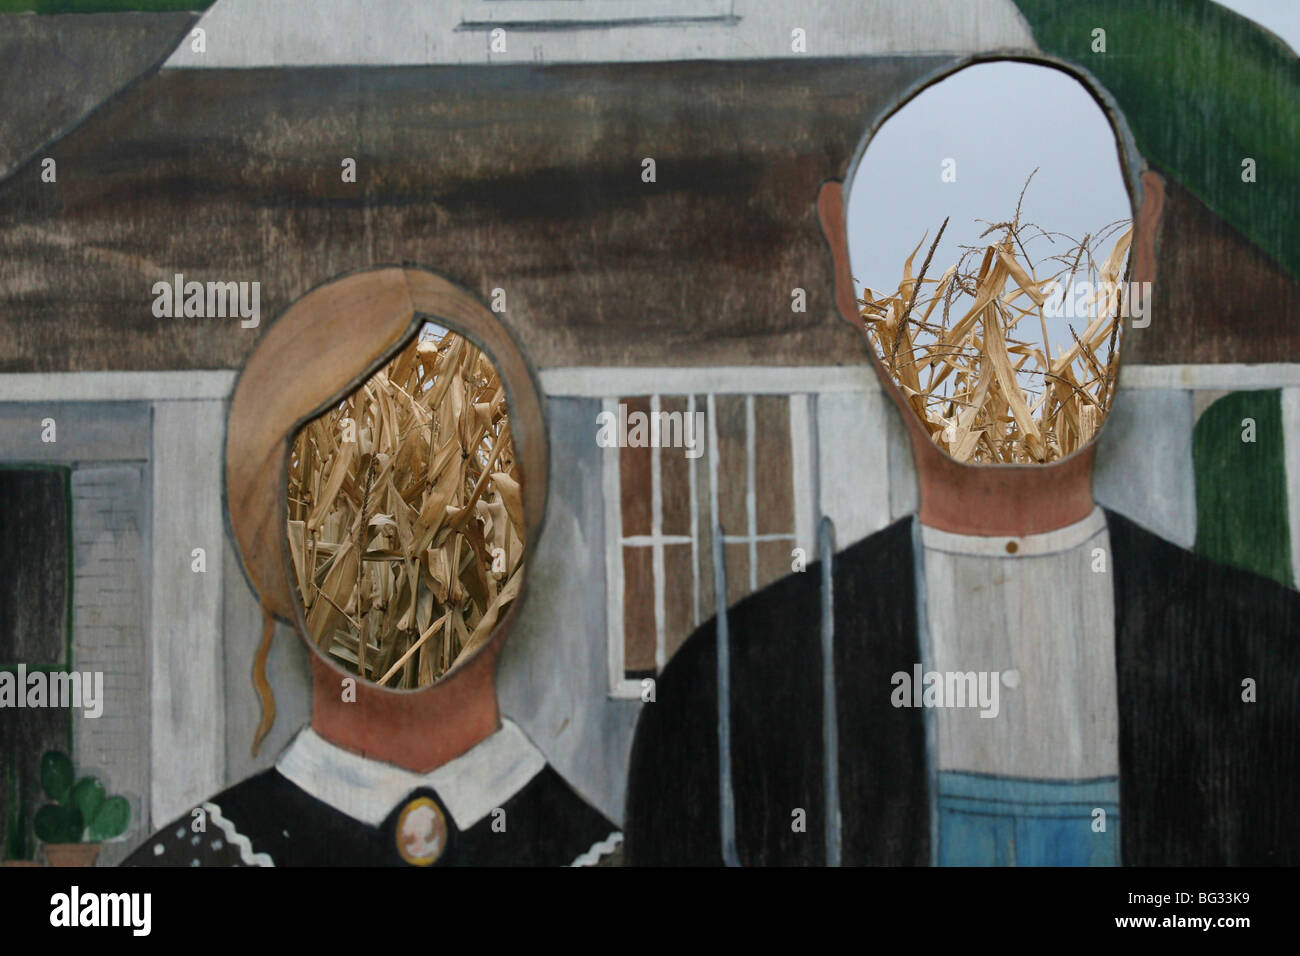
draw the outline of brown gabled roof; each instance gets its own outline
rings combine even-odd
[[[505,291],[504,320],[535,367],[861,364],[863,345],[835,314],[830,259],[815,216],[818,187],[826,178],[842,178],[870,121],[910,86],[952,62],[952,57],[877,57],[860,59],[473,67],[205,69],[159,71],[108,102],[47,152],[58,160],[58,184],[43,184],[32,163],[0,185],[0,371],[240,368],[261,331],[242,329],[237,319],[156,319],[151,286],[182,272],[187,280],[260,281],[263,325],[312,288],[337,276],[376,265],[408,263],[431,270],[487,301],[497,287]],[[1210,311],[1205,288],[1161,287],[1158,264],[1155,322],[1128,343],[1127,362],[1300,360],[1300,331],[1278,339],[1276,317],[1263,310]],[[1160,254],[1181,243],[1230,260],[1254,247],[1217,223],[1167,209]],[[1296,283],[1266,270],[1254,272],[1251,296],[1294,311]],[[357,183],[342,183],[339,164],[346,156],[358,161]],[[807,291],[807,313],[791,311],[791,290]],[[1201,275],[1197,282],[1236,282],[1222,271]],[[655,183],[641,179],[646,158],[655,159]],[[1171,206],[1196,200],[1171,189]]]
[[[0,15],[0,89],[5,90],[5,108],[0,114],[0,180],[44,146],[64,134],[114,94],[163,62],[198,18],[198,13],[126,13],[42,15],[24,13]]]

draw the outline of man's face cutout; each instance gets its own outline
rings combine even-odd
[[[288,468],[288,541],[298,600],[302,602],[307,634],[317,651],[341,669],[387,689],[410,690],[432,685],[483,646],[521,590],[526,536],[520,471],[511,434],[509,409],[500,375],[486,354],[461,335],[427,324],[405,348],[334,407],[302,427],[292,444]]]
[[[1141,176],[1141,209],[1133,224],[1114,134],[1104,113],[1078,81],[1055,68],[1000,62],[972,65],[926,88],[885,121],[873,135],[855,171],[849,209],[840,183],[826,183],[819,198],[819,216],[834,258],[837,306],[842,316],[867,334],[877,372],[900,408],[914,439],[963,464],[1037,465],[1059,461],[1091,446],[1113,404],[1126,315],[1142,327],[1149,320],[1154,231],[1163,192],[1157,176]],[[1010,118],[1027,112],[1038,119],[1031,129],[1006,130]]]

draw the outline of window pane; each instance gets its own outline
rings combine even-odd
[[[690,467],[693,459],[686,458],[686,447],[663,447],[660,451],[660,482],[662,501],[662,532],[667,535],[690,535]],[[689,428],[693,427],[688,421],[687,401],[685,397],[665,396],[660,399],[661,411],[673,414],[682,422],[682,432],[680,436],[674,428],[670,433],[660,432],[664,443],[680,439],[679,443],[684,444]],[[703,435],[695,435],[695,441],[703,442]],[[704,446],[697,444],[697,449]]]
[[[758,560],[758,587],[763,587],[782,577],[791,571],[791,552],[795,546],[793,536],[790,540],[770,541],[761,541],[756,544]],[[811,564],[812,557],[808,559]]]
[[[622,532],[623,536],[650,535],[652,528],[652,507],[651,450],[648,444],[648,427],[645,431],[646,447],[624,447],[619,449],[620,483],[622,502]],[[650,411],[650,400],[648,396],[619,398],[619,402],[625,406],[629,421],[636,411],[648,416]],[[633,431],[630,423],[627,431]]]
[[[713,517],[710,505],[710,492],[709,457],[707,453],[692,462],[696,475],[697,531],[697,550],[700,567],[695,620],[697,624],[709,619],[716,614],[712,556],[713,540]],[[696,408],[702,410],[707,408],[705,396],[699,394],[696,398]]]
[[[749,550],[749,543],[729,543],[724,546],[727,578],[727,602],[730,607],[750,593]]]
[[[0,469],[0,512],[4,517],[5,534],[0,535],[0,593],[0,664],[64,664],[67,635],[68,539],[67,472],[49,469]]]
[[[756,514],[757,534],[785,534],[793,532],[794,520],[791,450],[788,399],[783,396],[756,396],[754,400],[755,410],[755,452]]]
[[[717,480],[719,517],[728,536],[749,534],[746,501],[748,462],[747,457],[746,398],[742,395],[720,395],[715,398],[716,422],[719,456]]]
[[[653,574],[653,547],[624,547],[624,674],[628,679],[654,675],[656,663],[656,631]]]
[[[664,546],[665,593],[665,661],[672,655],[693,629],[694,573],[691,544],[679,544]]]

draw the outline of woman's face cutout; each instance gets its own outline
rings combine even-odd
[[[351,394],[298,431],[292,446],[288,471],[288,539],[294,582],[309,636],[317,651],[343,670],[382,687],[405,691],[432,685],[483,645],[521,590],[526,542],[522,492],[504,386],[490,358],[463,336],[427,323],[407,346]]]

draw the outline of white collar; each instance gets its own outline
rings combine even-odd
[[[928,550],[967,555],[1013,558],[1039,556],[1067,551],[1084,543],[1106,528],[1105,512],[1098,506],[1094,506],[1092,512],[1082,520],[1051,531],[1023,536],[984,536],[960,534],[944,531],[921,524],[922,545]]]
[[[515,723],[503,717],[500,729],[460,756],[424,775],[348,751],[323,739],[309,725],[300,732],[276,761],[277,771],[304,791],[360,822],[376,827],[386,818],[396,804],[418,787],[428,787],[434,790],[450,812],[457,826],[465,831],[519,791],[546,766],[546,759]]]

